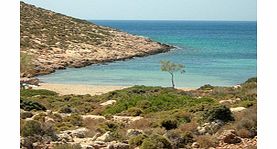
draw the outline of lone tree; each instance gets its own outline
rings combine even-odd
[[[161,71],[165,71],[169,73],[171,76],[172,87],[174,88],[175,87],[174,80],[174,72],[176,72],[181,71],[179,72],[183,73],[185,72],[184,67],[185,69],[185,66],[181,64],[177,64],[169,61],[163,61],[159,62],[161,63]]]

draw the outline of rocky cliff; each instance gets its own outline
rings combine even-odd
[[[21,76],[33,76],[41,74],[47,74],[53,72],[57,69],[63,69],[67,67],[81,67],[93,64],[128,59],[134,57],[144,56],[168,51],[172,47],[158,42],[155,42],[149,39],[133,35],[114,29],[97,25],[89,22],[64,15],[40,8],[21,2],[20,5],[20,49],[22,54],[27,54],[33,59],[31,60],[32,66],[32,71],[28,70],[28,71],[21,70]]]

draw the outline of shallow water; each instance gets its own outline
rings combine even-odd
[[[52,83],[84,84],[99,85],[116,85],[121,86],[134,85],[171,86],[170,77],[168,73],[160,71],[160,60],[168,60],[186,65],[186,73],[182,74],[176,73],[175,80],[177,87],[198,87],[205,84],[220,85],[225,86],[238,84],[250,77],[256,76],[257,72],[257,39],[256,22],[224,22],[216,21],[212,22],[206,21],[91,21],[97,24],[113,27],[130,33],[147,37],[160,42],[172,45],[179,47],[169,52],[140,58],[136,58],[129,60],[110,63],[103,65],[93,65],[82,68],[69,68],[65,70],[59,70],[52,74],[39,77],[42,81]]]

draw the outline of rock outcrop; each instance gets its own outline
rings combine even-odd
[[[82,67],[93,64],[109,62],[154,54],[168,51],[173,47],[156,42],[144,37],[132,35],[124,32],[107,27],[99,26],[87,21],[74,18],[40,8],[21,2],[20,5],[20,48],[22,52],[31,56],[32,58],[33,70],[28,72],[21,72],[21,77],[26,76],[33,76],[41,74],[47,74],[53,72],[57,69],[64,69],[67,67]]]

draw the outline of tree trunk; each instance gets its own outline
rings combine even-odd
[[[172,72],[171,74],[170,72],[171,76],[172,87],[175,88],[174,80],[174,76]]]

